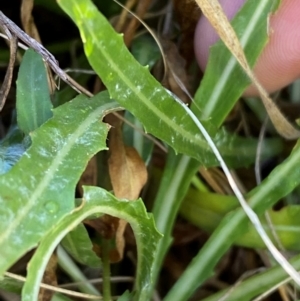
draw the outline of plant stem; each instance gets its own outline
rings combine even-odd
[[[102,255],[103,275],[103,301],[111,301],[111,291],[110,272],[111,274],[110,267],[110,261],[109,257],[110,245],[110,240],[106,239],[104,239],[103,237],[101,246],[102,248]]]

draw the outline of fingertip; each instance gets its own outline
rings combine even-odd
[[[269,93],[274,92],[286,86],[296,80],[300,75],[300,9],[299,0],[283,0],[278,10],[270,19],[270,31],[269,42],[258,59],[254,69],[254,71],[259,81],[266,89]],[[245,95],[256,96],[257,92],[254,87],[250,87],[245,91]]]
[[[273,92],[282,88],[290,83],[300,76],[300,9],[299,0],[282,0],[281,6],[278,10],[270,19],[270,33],[269,42],[263,51],[256,64],[254,70],[256,77],[267,90],[269,92]],[[209,54],[209,47],[215,43],[219,38],[205,17],[201,17],[196,28],[194,44],[196,58],[201,69],[204,71],[206,66]],[[245,0],[221,0],[220,3],[230,20],[243,4]],[[245,92],[244,95],[249,96],[255,96],[258,94],[256,89],[251,85]]]
[[[195,31],[194,44],[195,55],[198,63],[202,71],[205,70],[208,59],[209,53],[209,49],[219,38],[216,32],[209,22],[206,17],[202,15],[198,23]],[[246,0],[221,0],[220,3],[225,13],[229,20],[231,20],[244,3]]]

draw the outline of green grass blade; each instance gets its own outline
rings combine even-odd
[[[28,134],[36,129],[40,126],[52,116],[52,104],[50,98],[46,68],[41,56],[32,49],[28,49],[25,53],[19,70],[17,82],[17,100],[16,104],[17,112],[17,120],[19,128],[26,134]]]
[[[245,280],[239,285],[234,288],[228,296],[227,300],[234,301],[241,301],[239,300],[247,301],[251,301],[256,297],[274,287],[274,286],[288,278],[286,273],[280,266],[276,266],[263,272],[258,275],[253,276]],[[229,289],[223,290],[213,295],[201,300],[204,301],[219,301],[222,297],[228,293]],[[289,260],[289,261],[297,271],[300,269],[300,255],[298,255]]]
[[[77,286],[78,290],[82,292],[82,293],[91,294],[95,295],[100,296],[99,292],[93,284],[89,282],[88,278],[85,275],[83,269],[82,271],[82,267],[77,265],[65,250],[62,246],[59,245],[56,250],[57,262],[60,269],[64,271],[73,282],[79,282]],[[98,264],[99,266],[99,259],[100,261],[99,257],[95,264],[96,269]],[[77,227],[81,225],[84,226],[80,223]]]
[[[172,236],[172,231],[177,214],[182,201],[190,185],[191,179],[197,171],[199,166],[198,162],[195,160],[183,155],[175,155],[173,151],[169,151],[167,160],[157,196],[154,203],[153,214],[158,230],[164,234],[164,236],[158,246],[158,251],[154,263],[154,280],[153,285],[156,285],[162,265],[164,259],[173,239]]]
[[[58,0],[59,4],[78,26],[84,46],[85,52],[90,63],[93,68],[101,78],[108,90],[112,98],[116,99],[120,104],[138,118],[148,132],[163,140],[174,148],[176,152],[186,154],[198,160],[202,165],[210,166],[219,164],[208,145],[193,122],[186,113],[184,109],[162,85],[156,81],[146,68],[137,63],[124,44],[121,35],[116,33],[107,20],[90,0]],[[223,129],[214,136],[214,140],[227,163],[231,166],[246,165],[254,161],[257,143],[255,139],[247,139],[228,134]],[[263,147],[263,156],[268,156],[280,150],[280,142],[270,140]],[[211,123],[205,122],[209,132],[214,132],[215,128]]]
[[[201,285],[205,280],[212,276],[214,268],[219,260],[236,240],[247,231],[249,221],[243,210],[239,208],[226,215],[204,246],[199,252],[167,295],[163,301],[178,300],[176,301],[186,300],[190,297],[197,287]],[[290,156],[284,162],[274,169],[268,177],[258,186],[248,194],[249,203],[257,214],[261,214],[277,202],[281,198],[290,193],[294,188],[300,184],[300,143],[299,140],[296,146]]]
[[[154,224],[154,220],[152,216],[148,215],[144,206],[142,200],[134,201],[121,201],[116,198],[105,190],[97,187],[84,187],[84,203],[82,209],[73,211],[70,215],[66,217],[52,229],[42,241],[33,258],[28,269],[28,273],[27,280],[22,292],[22,301],[36,301],[38,295],[39,287],[43,274],[44,270],[51,255],[57,245],[60,241],[71,229],[77,225],[84,219],[91,215],[103,213],[118,217],[124,219],[129,222],[134,232],[137,244],[138,258],[135,286],[134,300],[141,301],[149,300],[151,289],[153,263],[156,252],[158,242],[162,236],[157,231]]]
[[[200,228],[209,232],[213,232],[226,214],[240,207],[239,203],[235,196],[223,195],[219,195],[215,193],[204,192],[198,191],[194,189],[190,189],[187,194],[180,208],[180,214],[189,221]],[[300,231],[300,222],[299,218],[300,212],[300,205],[289,205],[278,211],[269,210],[268,213],[272,222],[273,227],[281,243],[286,250],[300,251],[299,235]],[[235,244],[251,248],[265,248],[265,245],[251,223],[249,223],[249,227],[247,232],[235,242]],[[272,239],[273,237],[267,222],[262,215],[261,221],[264,228]]]
[[[29,250],[36,246],[40,239],[64,216],[74,208],[74,196],[75,186],[88,161],[95,153],[106,148],[106,138],[109,126],[100,122],[104,115],[112,110],[117,108],[117,104],[108,97],[107,93],[102,93],[90,99],[80,96],[68,103],[54,110],[54,116],[39,128],[31,134],[32,144],[15,166],[7,173],[0,177],[0,258],[6,258],[0,261],[0,276],[19,258]]]

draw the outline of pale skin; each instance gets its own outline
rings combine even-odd
[[[269,28],[269,41],[259,58],[254,68],[254,71],[258,79],[270,94],[288,85],[298,78],[300,78],[300,4],[299,0],[282,0],[281,4],[277,12],[270,17]],[[201,17],[196,28],[195,39],[195,53],[200,67],[204,72],[209,54],[209,47],[217,41],[218,37],[214,30],[210,25],[206,18]],[[243,4],[246,0],[219,0],[222,7],[230,20]],[[245,91],[244,95],[249,96],[257,96],[256,90],[251,86]]]

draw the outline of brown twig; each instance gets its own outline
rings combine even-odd
[[[10,32],[12,36],[14,35],[42,56],[44,60],[58,76],[62,80],[72,87],[75,90],[79,93],[82,93],[90,97],[92,96],[92,93],[87,90],[81,86],[74,80],[63,71],[59,66],[57,61],[53,55],[44,47],[39,43],[28,35],[13,22],[8,18],[0,10],[0,25],[6,32]]]
[[[48,63],[51,68],[57,75],[60,78],[64,81],[79,93],[83,93],[89,97],[93,97],[94,95],[79,84],[74,80],[60,68],[57,61],[53,55],[44,47],[39,43],[28,35],[15,24],[0,11],[0,25],[4,30],[9,40],[11,35],[17,37],[21,40],[27,45],[33,49],[43,57],[44,61]],[[147,137],[159,146],[162,150],[166,151],[165,147],[155,139],[150,136]],[[129,121],[122,119],[131,126],[133,125]],[[122,117],[118,115],[118,119]],[[1,95],[1,89],[0,91],[0,97]],[[0,99],[0,105],[1,103],[1,97]],[[16,45],[18,45],[17,42],[16,40]],[[7,86],[6,84],[2,86]],[[116,112],[112,114],[117,114]],[[142,134],[146,135],[145,133]]]

